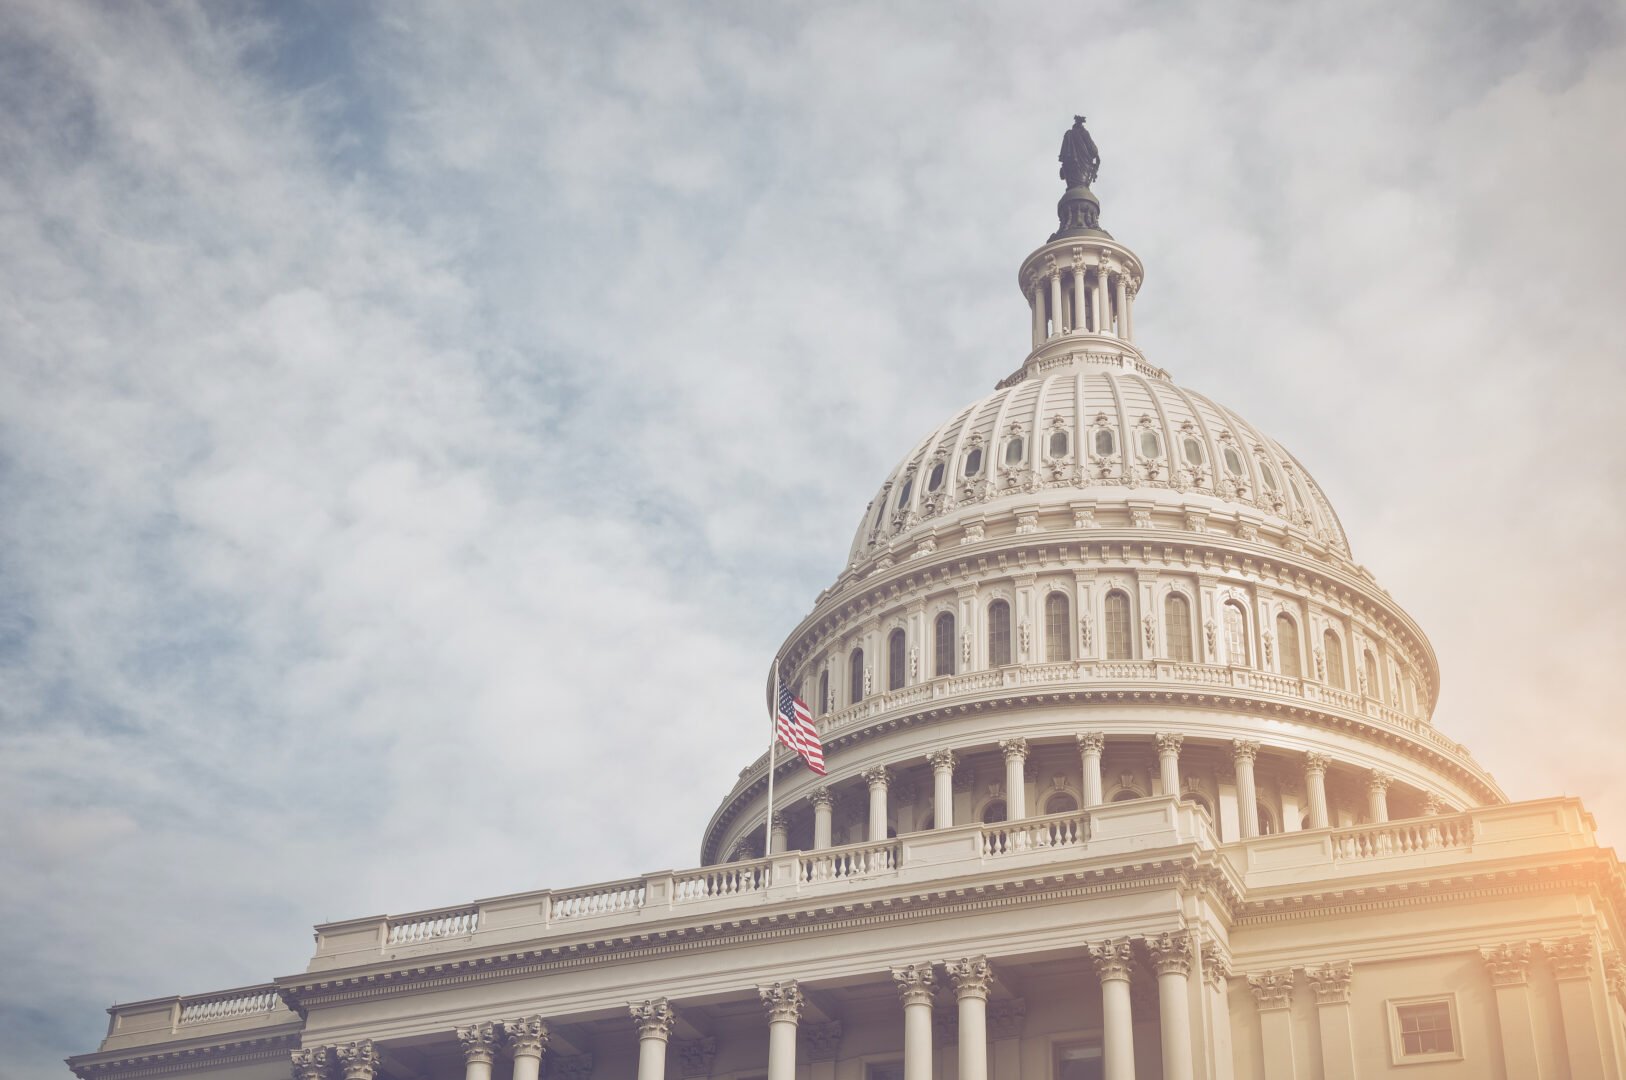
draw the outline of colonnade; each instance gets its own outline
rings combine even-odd
[[[1254,767],[1262,744],[1256,740],[1234,739],[1229,746],[1235,779],[1239,830],[1243,839],[1260,835],[1259,821],[1254,809],[1259,801]],[[1004,762],[1004,795],[1007,821],[1027,818],[1025,770],[1030,748],[1026,737],[1009,737],[996,744]],[[926,756],[932,772],[932,829],[954,827],[954,773],[961,756],[952,749],[939,749]],[[859,774],[868,791],[866,839],[876,843],[888,838],[889,792],[895,780],[895,769],[876,764]],[[1307,827],[1315,830],[1331,826],[1325,777],[1332,758],[1321,752],[1303,754],[1302,771],[1307,810]],[[1102,759],[1108,737],[1103,732],[1088,732],[1075,735],[1081,770],[1081,803],[1085,808],[1103,803]],[[1163,792],[1180,793],[1180,761],[1185,737],[1177,733],[1156,733],[1154,739]],[[1367,818],[1372,825],[1389,821],[1388,791],[1395,777],[1381,770],[1366,771]],[[832,847],[833,792],[823,785],[812,792],[814,851]],[[789,828],[781,815],[776,814],[771,833],[775,852],[783,850]],[[1426,798],[1425,813],[1440,814],[1444,804],[1432,792]]]
[[[1056,266],[1034,277],[1028,296],[1032,314],[1032,342],[1035,349],[1049,338],[1071,333],[1112,334],[1128,341],[1133,339],[1133,300],[1138,286],[1126,273],[1114,269],[1104,260],[1093,265]]]

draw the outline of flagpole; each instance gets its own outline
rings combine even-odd
[[[765,827],[765,856],[772,854],[772,826],[773,812],[775,757],[777,745],[779,677],[779,659],[777,654],[774,659],[773,672],[773,680],[770,692],[770,745],[768,759],[767,816]]]

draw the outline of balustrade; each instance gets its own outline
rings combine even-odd
[[[811,883],[864,877],[897,869],[900,862],[900,846],[896,840],[881,843],[860,845],[800,854],[797,860],[796,881]]]
[[[982,826],[979,849],[984,858],[1031,850],[1082,846],[1088,842],[1089,830],[1089,814],[1069,813],[1042,818],[1032,818],[1017,822],[1002,823]]]
[[[182,999],[179,1014],[178,1025],[183,1026],[207,1023],[272,1012],[282,1008],[281,997],[273,986],[267,985],[197,998]]]
[[[1472,842],[1472,817],[1467,814],[1431,817],[1334,832],[1331,837],[1334,859],[1344,861],[1464,847]]]
[[[770,864],[766,859],[753,862],[732,864],[674,876],[673,903],[681,903],[733,896],[760,890],[768,883]]]
[[[552,919],[559,920],[607,915],[634,910],[642,907],[646,896],[646,882],[641,878],[553,894],[551,903]]]
[[[424,912],[393,918],[389,921],[388,943],[392,945],[407,945],[454,936],[472,934],[478,927],[478,909],[472,905],[438,911]]]

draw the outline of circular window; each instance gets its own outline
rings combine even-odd
[[[1099,429],[1094,436],[1095,453],[1099,456],[1109,456],[1115,453],[1116,446],[1114,433],[1109,429]]]
[[[1162,454],[1161,441],[1156,431],[1148,428],[1141,431],[1139,439],[1140,453],[1143,458],[1152,459],[1160,458]]]
[[[971,449],[967,454],[965,460],[964,475],[968,477],[974,477],[982,472],[983,458],[983,450],[979,447]]]
[[[906,479],[901,489],[896,505],[897,509],[903,509],[909,501],[912,491],[912,476]]]
[[[1188,436],[1183,440],[1182,451],[1187,463],[1194,466],[1202,466],[1204,459],[1202,445],[1198,439]]]
[[[1063,431],[1055,431],[1050,435],[1049,444],[1049,453],[1052,458],[1060,458],[1067,455],[1069,447],[1069,438],[1067,433]]]
[[[942,462],[938,462],[932,468],[928,480],[928,491],[935,492],[941,488],[944,478],[945,468]]]
[[[1014,437],[1007,442],[1005,450],[1005,461],[1007,465],[1015,465],[1020,463],[1023,459],[1025,452],[1024,440],[1020,437]]]
[[[1244,462],[1239,452],[1234,447],[1226,446],[1223,452],[1224,459],[1227,470],[1234,476],[1242,476],[1244,472]]]

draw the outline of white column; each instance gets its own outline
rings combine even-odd
[[[1130,986],[1132,963],[1132,949],[1128,939],[1119,939],[1088,946],[1088,953],[1102,982],[1103,1052],[1103,1080],[1135,1080],[1132,1012]]]
[[[1127,339],[1128,335],[1127,324],[1127,308],[1126,279],[1124,274],[1120,272],[1117,277],[1116,286],[1116,296],[1118,319],[1116,330],[1118,337]]]
[[[1081,780],[1082,803],[1086,807],[1100,805],[1102,801],[1102,785],[1101,760],[1104,747],[1104,734],[1099,732],[1089,732],[1076,735],[1076,740],[1081,756],[1082,775]]]
[[[1082,265],[1075,265],[1072,272],[1074,321],[1072,327],[1075,332],[1082,333],[1088,329],[1088,319],[1087,312],[1084,269]]]
[[[828,788],[821,786],[813,791],[811,798],[814,811],[814,850],[822,850],[831,846],[832,838],[832,824],[833,796]]]
[[[1107,333],[1109,329],[1107,291],[1109,280],[1109,269],[1104,261],[1096,266],[1096,282],[1093,292],[1093,309],[1097,333]]]
[[[786,852],[788,844],[788,822],[783,813],[777,811],[772,815],[770,831],[770,854],[776,854]]]
[[[549,1033],[545,1023],[541,1017],[532,1015],[503,1021],[503,1028],[509,1052],[513,1060],[513,1080],[538,1080]]]
[[[465,1062],[465,1080],[490,1080],[498,1038],[495,1023],[483,1022],[455,1029],[456,1037],[460,1042]]]
[[[675,1017],[666,998],[658,998],[628,1005],[637,1027],[640,1041],[637,1080],[664,1080],[667,1045]]]
[[[1190,990],[1189,980],[1193,959],[1190,931],[1166,932],[1143,939],[1158,980],[1163,1080],[1193,1080],[1194,1066],[1189,998]]]
[[[946,829],[953,825],[953,793],[952,786],[955,757],[952,751],[945,749],[933,752],[928,757],[933,770],[934,786],[933,809],[933,829]]]
[[[1254,770],[1255,760],[1260,747],[1259,741],[1233,740],[1233,760],[1237,789],[1237,800],[1239,804],[1239,830],[1242,837],[1247,838],[1257,836],[1258,829],[1257,799]]]
[[[1062,326],[1062,289],[1060,271],[1053,271],[1049,277],[1049,290],[1051,305],[1051,336],[1060,335]]]
[[[1327,755],[1311,752],[1306,755],[1305,772],[1305,785],[1309,806],[1310,828],[1316,829],[1329,827],[1329,816],[1325,785],[1325,774],[1330,764],[1330,759]]]
[[[887,839],[887,794],[890,777],[884,766],[876,766],[862,774],[869,787],[869,813],[868,838],[870,842],[879,842]]]
[[[1137,289],[1134,283],[1129,283],[1125,288],[1125,305],[1123,316],[1125,326],[1124,337],[1129,340],[1133,340],[1133,313],[1134,301]]]
[[[1023,819],[1026,815],[1025,792],[1025,763],[1028,747],[1026,739],[1018,737],[999,741],[999,746],[1004,755],[1005,762],[1007,819],[1013,821]]]
[[[1369,817],[1372,823],[1386,823],[1389,819],[1386,793],[1394,777],[1377,770],[1372,770],[1368,777]]]
[[[944,963],[954,986],[958,1012],[958,1080],[988,1080],[987,1023],[987,1002],[992,973],[985,957],[977,956]]]
[[[1155,736],[1163,793],[1177,796],[1181,794],[1178,761],[1183,739],[1183,735],[1158,732]]]
[[[375,1049],[371,1039],[364,1039],[351,1043],[335,1046],[335,1052],[345,1080],[376,1080],[380,1064],[380,1058]],[[486,1069],[489,1076],[490,1056],[486,1060]]]
[[[769,1020],[768,1080],[795,1080],[797,1029],[803,998],[795,981],[786,981],[759,988],[759,995]]]
[[[891,969],[904,1009],[904,1080],[933,1080],[932,1053],[933,1046],[932,1007],[934,984],[934,971],[930,962]]]

